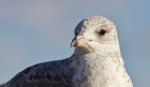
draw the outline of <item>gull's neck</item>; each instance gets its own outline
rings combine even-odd
[[[108,49],[110,50],[105,50],[102,48],[100,48],[104,50],[101,50],[84,54],[80,55],[76,53],[76,54],[73,55],[77,57],[73,57],[76,62],[73,62],[72,65],[76,70],[77,72],[74,77],[73,82],[75,86],[76,87],[97,87],[101,86],[106,87],[110,87],[106,85],[108,85],[113,82],[114,86],[113,84],[112,87],[124,87],[120,81],[122,81],[121,76],[123,75],[118,73],[121,71],[114,71],[118,68],[115,67],[117,67],[123,71],[125,70],[122,58],[120,54],[120,50]],[[103,82],[107,80],[107,78],[111,80],[107,81],[108,83]],[[78,83],[78,82],[80,79],[82,83]],[[116,75],[118,76],[120,77],[116,77]],[[122,70],[121,68],[122,66]],[[87,79],[84,79],[85,78]],[[113,79],[114,78],[116,79]]]

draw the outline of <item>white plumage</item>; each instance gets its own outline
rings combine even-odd
[[[84,19],[78,24],[75,30],[75,37],[72,42],[71,47],[75,47],[75,51],[71,57],[64,60],[55,61],[43,63],[38,64],[30,67],[17,74],[15,77],[0,87],[133,87],[132,83],[129,76],[128,75],[124,66],[124,63],[121,55],[120,50],[117,33],[115,25],[108,19],[101,16],[93,16]]]

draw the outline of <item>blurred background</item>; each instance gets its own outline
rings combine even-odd
[[[87,16],[100,15],[104,16],[112,20],[116,25],[118,30],[122,54],[124,58],[127,70],[131,77],[135,86],[136,87],[149,87],[150,85],[150,53],[150,0],[73,0],[14,0],[0,0],[0,83],[3,83],[9,80],[17,73],[27,67],[37,63],[54,60],[63,59],[69,57],[73,53],[73,49],[69,47],[71,41],[73,37],[73,32],[75,27],[78,23],[80,21]]]

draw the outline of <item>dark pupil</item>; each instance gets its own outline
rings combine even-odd
[[[103,29],[102,29],[99,34],[101,35],[105,35],[106,31]]]

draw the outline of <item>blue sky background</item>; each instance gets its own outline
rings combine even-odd
[[[31,65],[41,62],[54,60],[66,58],[72,54],[73,50],[72,48],[68,48],[73,37],[73,31],[78,22],[84,18],[88,16],[97,15],[101,15],[107,17],[112,20],[113,20],[116,25],[118,30],[121,48],[123,57],[125,61],[126,67],[134,83],[135,87],[149,87],[150,85],[150,25],[150,0],[81,0],[54,0],[0,0],[0,83],[6,82],[11,78],[18,72]]]

